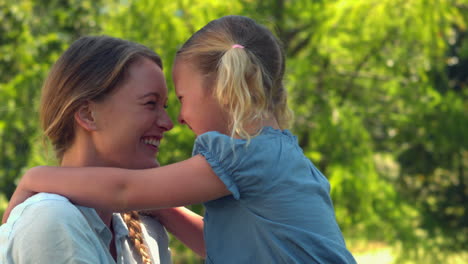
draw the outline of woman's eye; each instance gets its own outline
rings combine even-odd
[[[156,102],[154,101],[149,101],[144,104],[146,105],[156,105]]]

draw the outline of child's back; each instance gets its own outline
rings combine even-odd
[[[311,258],[318,263],[355,263],[347,250],[339,228],[336,222],[332,205],[329,195],[329,184],[326,179],[303,154],[295,137],[287,130],[276,130],[270,127],[265,127],[259,136],[252,138],[248,145],[246,140],[234,139],[216,132],[209,132],[199,136],[196,141],[193,154],[203,154],[215,172],[226,185],[233,195],[205,203],[206,210],[205,219],[205,237],[208,263],[310,263]]]

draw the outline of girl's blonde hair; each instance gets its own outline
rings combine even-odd
[[[273,116],[278,122],[281,129],[289,128],[292,118],[292,113],[287,104],[287,94],[283,84],[283,79],[285,68],[285,57],[279,41],[267,28],[246,17],[240,16],[226,16],[212,21],[193,35],[182,47],[177,54],[177,58],[191,63],[197,67],[202,75],[206,76],[205,83],[212,91],[221,105],[225,107],[231,118],[231,132],[232,136],[236,134],[242,138],[249,139],[253,136],[246,131],[246,126],[264,118]]]
[[[65,152],[71,145],[75,136],[75,125],[74,114],[82,104],[88,101],[100,101],[106,98],[126,79],[128,68],[134,63],[143,58],[150,59],[162,69],[162,62],[159,56],[155,52],[144,46],[133,42],[106,36],[86,36],[75,41],[60,57],[52,68],[42,88],[42,94],[40,106],[40,121],[45,135],[50,141],[55,151],[57,158],[61,161]],[[142,243],[141,228],[134,228],[140,224],[136,211],[122,215],[130,231],[130,238],[142,258],[144,264],[151,263],[146,246]]]

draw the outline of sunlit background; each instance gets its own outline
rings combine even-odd
[[[269,27],[282,40],[287,57],[287,74],[285,82],[296,117],[292,131],[296,134],[305,153],[328,178],[331,184],[337,219],[344,233],[348,246],[359,263],[468,263],[468,170],[468,103],[468,0],[247,0],[214,1],[186,0],[144,0],[138,1],[92,0],[0,0],[0,215],[15,188],[16,181],[28,167],[55,163],[53,153],[43,142],[37,118],[38,102],[41,84],[53,62],[79,36],[90,34],[105,34],[135,41],[149,46],[162,56],[170,91],[169,112],[175,122],[179,105],[174,95],[170,71],[176,50],[191,34],[211,20],[227,14],[246,15]],[[189,157],[194,137],[188,129],[177,125],[168,135],[161,147],[160,162],[166,164]],[[175,263],[203,263],[198,258],[172,237],[171,246]],[[202,207],[198,204],[192,208],[201,213]]]

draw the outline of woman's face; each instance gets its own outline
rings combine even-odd
[[[99,158],[104,162],[103,166],[111,166],[138,169],[154,167],[159,165],[156,158],[159,148],[159,143],[164,133],[172,128],[173,124],[165,109],[167,101],[167,89],[163,73],[159,66],[149,59],[142,58],[131,65],[123,82],[117,86],[116,90],[101,102],[91,103],[92,114],[97,128],[91,134]]]

